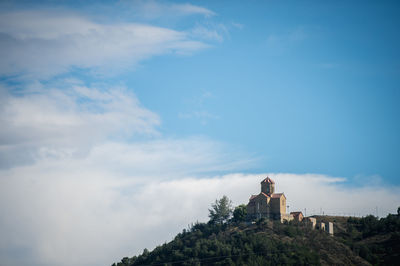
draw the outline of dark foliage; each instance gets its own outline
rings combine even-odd
[[[354,252],[374,265],[398,265],[400,258],[400,216],[390,214],[385,218],[379,219],[371,215],[361,218],[348,218],[346,232],[341,236],[344,241],[344,243],[351,247]]]
[[[235,208],[233,212],[233,214],[232,221],[237,223],[240,222],[244,222],[246,219],[247,213],[247,209],[246,205],[243,204],[236,207]]]
[[[150,253],[146,248],[141,255],[130,258],[126,257],[119,262],[112,265],[117,266],[150,265],[321,265],[370,265],[398,265],[400,250],[400,219],[398,215],[389,215],[385,218],[379,219],[373,216],[369,216],[362,218],[353,218],[322,216],[317,217],[318,221],[329,222],[335,222],[335,237],[319,230],[313,230],[303,223],[293,222],[283,224],[262,219],[253,224],[241,223],[244,209],[240,206],[235,209],[234,217],[227,223],[197,223],[177,235],[174,240],[156,248]]]
[[[271,237],[271,233],[265,231],[259,226],[253,226],[253,229],[243,230],[246,226],[241,229],[225,224],[207,224],[199,223],[192,226],[189,231],[185,231],[177,235],[174,240],[169,243],[155,248],[152,252],[140,255],[132,258],[125,258],[120,262],[114,265],[121,266],[146,265],[257,265],[319,265],[319,256],[307,247],[293,243],[286,243],[281,241],[275,237]]]

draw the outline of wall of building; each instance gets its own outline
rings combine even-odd
[[[248,216],[252,218],[252,219],[256,218],[269,217],[269,215],[271,211],[269,203],[270,202],[270,198],[263,196],[265,195],[260,194],[260,195],[248,203],[247,208]]]
[[[261,191],[267,194],[267,195],[272,194],[273,194],[275,189],[275,185],[272,183],[263,182],[262,184],[261,182]]]
[[[282,214],[286,214],[286,199],[283,195],[281,198],[280,209],[280,213]]]
[[[277,214],[286,214],[286,200],[284,196],[279,197],[281,198],[272,198],[271,201],[271,209],[272,213]]]

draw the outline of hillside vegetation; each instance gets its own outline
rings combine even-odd
[[[331,236],[326,232],[310,228],[303,223],[293,222],[281,224],[277,221],[259,220],[255,223],[247,223],[230,220],[226,222],[217,223],[211,222],[194,224],[187,230],[185,229],[170,242],[157,247],[150,253],[146,248],[142,254],[131,258],[125,257],[113,266],[153,265],[291,265],[398,265],[400,250],[400,220],[398,215],[389,215],[385,218],[379,219],[373,216],[368,216],[363,218],[324,216],[316,216],[318,222],[334,222],[335,236]]]

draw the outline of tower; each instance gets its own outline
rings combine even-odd
[[[273,180],[268,177],[261,181],[261,192],[266,193],[264,194],[270,195],[274,193],[274,189],[275,183]]]

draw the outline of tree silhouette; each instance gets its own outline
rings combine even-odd
[[[230,217],[232,213],[233,208],[232,207],[232,203],[230,199],[226,196],[224,195],[221,199],[214,201],[216,202],[210,206],[213,208],[209,209],[209,211],[210,223],[217,224],[221,224],[227,221]]]
[[[235,208],[233,212],[233,216],[232,221],[235,222],[242,222],[246,220],[247,213],[247,209],[246,205],[242,204],[236,207]]]

